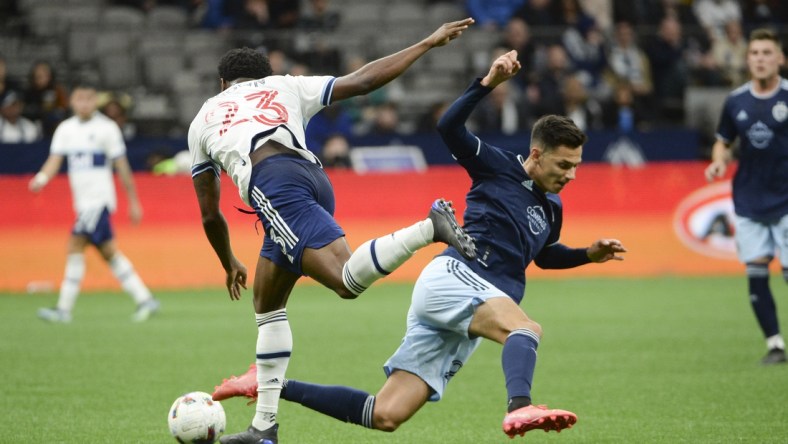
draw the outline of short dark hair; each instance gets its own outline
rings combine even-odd
[[[532,129],[531,140],[531,146],[535,145],[540,147],[545,151],[550,151],[562,146],[566,146],[570,148],[576,148],[581,146],[587,141],[587,137],[575,124],[572,120],[565,116],[553,115],[546,115],[537,120]]]
[[[751,42],[757,40],[768,40],[772,41],[776,44],[778,48],[782,48],[781,42],[777,34],[774,30],[767,28],[759,28],[754,30],[750,33],[749,40]]]
[[[240,78],[245,78],[258,79],[266,77],[272,74],[272,69],[268,58],[260,52],[250,48],[245,47],[233,49],[227,52],[221,59],[218,66],[218,71],[220,78],[227,82],[231,82]]]

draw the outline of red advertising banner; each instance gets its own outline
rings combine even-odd
[[[624,262],[588,265],[571,270],[555,271],[529,268],[529,278],[564,278],[568,276],[615,276],[706,275],[744,273],[743,267],[735,259],[732,240],[730,192],[729,182],[707,185],[703,178],[704,163],[696,162],[652,163],[636,170],[600,164],[581,165],[576,180],[562,192],[565,212],[562,242],[571,246],[584,246],[601,237],[619,238],[629,250]],[[166,177],[136,174],[136,186],[145,212],[141,225],[132,226],[127,219],[125,196],[119,183],[119,211],[112,217],[118,244],[151,288],[191,288],[223,285],[224,274],[203,233],[194,191],[189,176]],[[67,178],[62,175],[54,179],[39,195],[27,191],[28,176],[0,176],[0,291],[49,290],[59,287],[65,261],[66,240],[74,219]],[[452,167],[433,167],[423,173],[358,175],[348,171],[330,171],[337,199],[337,217],[353,247],[424,218],[433,199],[442,197],[453,200],[460,216],[465,207],[464,196],[471,182],[462,168]],[[223,177],[223,210],[229,222],[234,251],[253,271],[263,238],[255,217],[238,212],[234,207],[245,207],[228,177]],[[117,282],[94,250],[87,254],[88,270],[82,287],[86,289],[118,288]],[[434,245],[419,252],[387,280],[411,281],[442,246]]]

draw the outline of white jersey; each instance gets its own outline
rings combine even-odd
[[[112,212],[116,207],[116,197],[113,176],[113,161],[119,157],[125,155],[126,149],[122,134],[116,122],[96,111],[88,120],[81,120],[76,116],[71,117],[62,122],[56,129],[51,144],[51,153],[65,156],[67,160],[69,181],[72,192],[74,208],[78,213],[91,209],[106,207]]]
[[[192,177],[211,169],[218,174],[220,169],[226,171],[238,188],[241,198],[249,205],[248,189],[252,165],[249,157],[252,151],[267,141],[272,140],[292,149],[300,155],[319,165],[318,157],[306,148],[305,129],[310,118],[330,103],[335,78],[331,76],[293,76],[287,75],[268,77],[236,84],[206,101],[190,125],[188,143],[191,154]]]

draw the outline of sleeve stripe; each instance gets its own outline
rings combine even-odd
[[[481,140],[477,137],[475,137],[477,141],[477,147],[475,155],[478,156],[480,152],[481,144]]]
[[[209,161],[210,162],[205,162],[194,166],[191,171],[192,173],[192,178],[200,174],[209,170],[212,170],[217,177],[220,175],[217,167],[213,163]]]
[[[332,77],[326,84],[324,87],[323,92],[321,96],[321,104],[325,106],[330,105],[331,95],[332,97],[333,88],[336,78]]]

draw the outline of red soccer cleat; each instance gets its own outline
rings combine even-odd
[[[511,439],[518,435],[523,436],[526,432],[536,429],[541,429],[546,432],[553,430],[559,432],[566,428],[570,428],[577,422],[577,416],[573,413],[568,411],[557,409],[549,409],[543,405],[531,405],[511,412],[506,415],[502,423],[503,430]]]
[[[257,370],[255,364],[251,364],[249,370],[241,376],[232,376],[228,379],[224,379],[221,385],[216,386],[211,398],[216,401],[220,401],[238,396],[244,396],[251,399],[253,403],[258,397],[257,389],[258,385],[257,378]]]

